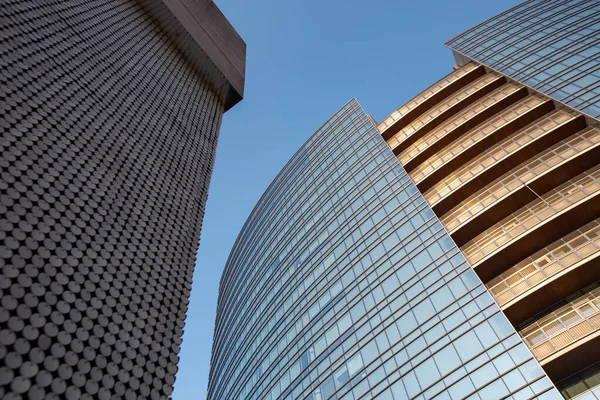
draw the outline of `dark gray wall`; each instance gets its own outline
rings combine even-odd
[[[165,398],[171,394],[193,271],[193,265],[224,104],[211,83],[199,76],[198,69],[163,34],[137,2],[122,0],[0,1],[0,399],[83,398]]]
[[[165,34],[166,39],[180,50],[199,73],[203,75],[225,104],[226,111],[241,100],[244,94],[246,45],[212,0],[136,0],[153,19],[154,24]]]

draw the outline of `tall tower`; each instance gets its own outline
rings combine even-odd
[[[413,182],[392,153],[371,119],[354,99],[333,115],[296,153],[265,192],[240,233],[227,262],[220,286],[208,399],[292,399],[433,398],[459,399],[471,395],[489,399],[511,393],[534,396],[554,390],[552,384],[456,245]]]
[[[245,45],[211,0],[72,0],[64,1],[0,1],[0,399],[148,399],[167,398],[172,391],[198,240],[222,114],[243,98]]]
[[[354,100],[345,105],[308,140],[274,180],[253,211],[233,247],[221,280],[208,399],[463,399],[521,399],[600,398],[600,130],[598,121],[600,50],[597,27],[600,22],[600,2],[577,0],[545,1],[533,0],[507,11],[448,42],[458,61],[455,69],[376,125]]]

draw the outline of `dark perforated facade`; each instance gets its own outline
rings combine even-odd
[[[147,2],[143,7],[134,1],[93,0],[89,1],[1,1],[0,10],[0,399],[167,398],[172,392],[199,234],[222,114],[228,103],[214,85],[167,35],[147,10],[165,12]],[[166,20],[176,21],[167,11]]]

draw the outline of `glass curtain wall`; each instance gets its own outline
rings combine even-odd
[[[490,67],[554,98],[595,118],[600,117],[600,3],[596,0],[529,0],[472,28],[449,41],[445,44],[456,52]]]
[[[221,280],[209,384],[209,399],[451,399],[468,398],[476,399],[523,398],[557,399],[561,397],[460,252],[379,133],[374,123],[355,100],[351,100],[328,120],[290,160],[263,195],[244,226],[230,254]]]

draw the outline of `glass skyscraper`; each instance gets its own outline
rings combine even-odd
[[[527,1],[449,41],[457,62],[453,71],[376,124],[354,99],[347,103],[307,141],[273,181],[249,217],[232,250],[221,278],[208,399],[506,399],[600,399],[600,140],[598,101],[598,1]]]
[[[221,283],[213,355],[208,399],[251,399],[304,398],[315,400],[334,398],[357,399],[381,396],[398,399],[434,397],[452,399],[478,393],[484,398],[492,398],[492,393],[515,394],[527,398],[549,392],[552,385],[415,186],[383,140],[376,126],[354,99],[328,120],[300,149],[266,191],[243,228],[229,258]]]

